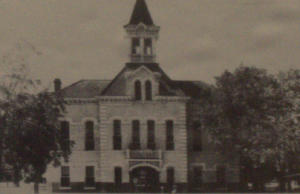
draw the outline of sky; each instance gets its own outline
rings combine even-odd
[[[300,0],[147,0],[147,4],[155,24],[161,27],[160,35],[157,47],[158,62],[163,70],[174,80],[201,80],[212,84],[216,77],[226,70],[231,71],[242,64],[264,68],[271,73],[296,68],[300,69]],[[0,47],[1,57],[9,55],[24,55],[32,76],[45,84],[49,84],[56,78],[60,78],[65,86],[82,79],[113,79],[129,60],[129,42],[126,38],[123,26],[128,23],[136,0],[0,0]]]

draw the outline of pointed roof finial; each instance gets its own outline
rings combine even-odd
[[[146,3],[145,0],[136,0],[136,3],[131,17],[130,21],[128,25],[139,25],[137,24],[142,23],[146,25],[152,25],[154,24],[151,16]]]

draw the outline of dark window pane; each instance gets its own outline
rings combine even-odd
[[[132,123],[132,140],[131,149],[140,149],[140,122],[138,120],[134,120]]]
[[[166,148],[168,150],[173,150],[174,148],[174,136],[173,121],[169,120],[167,121],[166,122]]]
[[[222,166],[217,166],[216,177],[218,185],[222,185],[221,186],[225,184],[226,178],[226,170],[225,166],[220,165]]]
[[[146,81],[145,87],[146,91],[146,100],[151,101],[152,99],[152,85],[150,81]]]
[[[121,121],[119,120],[114,120],[113,126],[114,130],[113,128],[114,132],[113,137],[113,149],[116,150],[120,150],[122,149],[122,145],[121,130]]]
[[[94,174],[95,174],[94,170],[94,166],[87,166],[86,169],[86,176],[85,180],[86,184],[87,187],[91,187],[95,186],[95,179]]]
[[[140,39],[138,38],[132,38],[132,54],[140,54],[139,48],[140,46]]]
[[[122,184],[122,168],[118,167],[115,167],[114,173],[115,175],[114,174],[115,179],[115,183],[117,186]]]
[[[85,124],[85,131],[86,135],[85,140],[85,149],[88,150],[94,150],[95,145],[94,140],[94,123],[91,121],[87,121]]]
[[[192,132],[193,136],[193,150],[196,151],[202,151],[202,138],[201,123],[197,121],[193,123],[193,134]]]
[[[202,181],[202,167],[194,167],[193,171],[194,175],[193,178],[194,185],[195,187],[199,187],[201,186],[203,182]]]
[[[140,81],[136,81],[135,84],[135,100],[141,100],[141,95],[142,97],[141,92],[141,82]]]
[[[151,38],[147,38],[145,39],[144,40],[144,53],[147,55],[152,55],[152,39]]]
[[[65,121],[62,121],[61,124],[61,131],[62,141],[62,145],[61,145],[63,150],[67,150],[70,149],[70,135],[69,122]]]
[[[167,167],[167,183],[169,187],[173,186],[174,182],[174,176],[175,172],[174,174],[174,168],[173,167],[169,167],[168,169]]]
[[[64,187],[69,187],[70,185],[70,170],[68,166],[62,166],[61,169],[61,186]]]
[[[150,149],[155,149],[155,122],[153,120],[149,120],[148,122],[147,120],[148,135],[147,144],[147,148]]]

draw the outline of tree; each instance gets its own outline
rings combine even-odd
[[[226,71],[220,76],[216,78],[216,87],[212,103],[208,104],[204,117],[205,124],[210,130],[214,142],[219,150],[226,155],[237,154],[241,157],[241,166],[245,171],[246,176],[244,180],[253,182],[257,191],[263,191],[265,183],[276,177],[281,180],[285,173],[276,173],[282,172],[286,169],[285,164],[289,157],[293,160],[294,154],[298,153],[299,143],[299,137],[296,132],[296,126],[289,121],[294,112],[294,102],[290,100],[287,95],[287,90],[283,88],[282,82],[274,76],[267,73],[266,70],[253,67],[248,67],[240,66],[233,73]]]
[[[63,159],[67,160],[72,150],[64,146],[67,140],[65,140],[59,126],[59,120],[62,116],[65,110],[64,106],[65,104],[63,98],[59,92],[55,93],[51,93],[47,89],[37,90],[40,81],[31,79],[26,72],[27,67],[23,59],[21,63],[15,64],[16,68],[2,77],[0,88],[1,95],[0,108],[3,114],[1,120],[6,124],[1,126],[3,136],[2,139],[2,153],[5,163],[12,167],[13,171],[13,181],[17,184],[22,180],[29,182],[34,182],[35,193],[38,193],[38,184],[40,183],[48,165],[52,164],[58,166]]]

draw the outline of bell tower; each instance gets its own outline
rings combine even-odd
[[[146,3],[145,0],[136,0],[135,6],[130,20],[129,24],[125,25],[124,27],[127,33],[127,36],[130,40],[130,62],[135,63],[152,63],[156,61],[156,43],[158,38],[160,27],[154,24]]]

